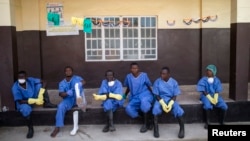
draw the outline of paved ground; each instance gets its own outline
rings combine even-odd
[[[50,134],[55,127],[49,126],[34,126],[35,133],[33,139],[26,139],[27,127],[0,127],[0,141],[23,141],[27,140],[44,141],[73,141],[71,140],[78,141],[135,141],[155,141],[153,140],[160,141],[207,141],[207,130],[203,129],[203,124],[199,124],[195,123],[196,124],[185,124],[185,139],[178,139],[177,135],[179,130],[179,124],[159,124],[159,128],[160,136],[159,138],[153,138],[153,130],[149,130],[148,132],[144,133],[140,133],[139,130],[141,125],[134,124],[124,125],[116,125],[116,131],[114,132],[102,133],[102,129],[104,125],[80,125],[80,128],[78,132],[75,136],[70,136],[70,132],[73,126],[66,126],[62,128],[60,133],[54,138],[50,138]]]
[[[192,124],[185,124],[185,136],[183,139],[179,139],[177,136],[179,129],[178,124],[159,124],[159,128],[160,138],[153,138],[153,130],[149,130],[148,132],[144,133],[140,133],[139,130],[141,125],[137,124],[128,124],[126,125],[122,124],[116,125],[116,131],[112,132],[102,133],[102,129],[104,125],[80,125],[79,132],[74,136],[70,136],[70,132],[73,127],[68,125],[62,128],[60,133],[54,138],[50,138],[50,134],[54,128],[53,126],[34,126],[35,133],[33,139],[26,139],[27,127],[21,126],[23,127],[0,127],[0,141],[25,141],[29,140],[42,141],[97,141],[207,141],[207,131],[203,127],[204,123],[196,123]],[[248,122],[235,122],[225,123],[228,125],[250,125],[250,121]],[[217,123],[212,123],[215,124]]]

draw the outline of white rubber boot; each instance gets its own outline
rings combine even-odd
[[[81,95],[80,97],[80,92],[79,85],[77,82],[75,85],[76,99],[76,101],[79,108],[79,105],[81,105],[83,101]]]
[[[73,128],[71,132],[70,131],[70,135],[76,135],[77,132],[79,127],[78,126],[78,111],[74,111],[73,114]]]

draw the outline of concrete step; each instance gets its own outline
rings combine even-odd
[[[250,113],[247,111],[250,111],[250,101],[246,101],[244,102],[227,102],[229,109],[225,121],[228,122],[241,122],[250,121]],[[104,124],[106,121],[106,114],[104,113],[102,108],[89,108],[86,112],[80,111],[79,114],[79,124]],[[202,106],[201,104],[185,104],[181,105],[185,112],[184,118],[186,123],[202,123],[204,118]],[[33,111],[32,116],[33,114],[34,125],[54,125],[55,123],[56,108],[50,108],[52,109],[41,110],[37,110]],[[22,126],[26,124],[19,112],[15,111],[8,111],[6,112],[0,112],[0,126]],[[138,118],[134,119],[130,118],[126,113],[124,108],[119,108],[114,114],[114,122],[117,124],[142,124],[142,118]],[[159,123],[177,123],[177,120],[170,114],[164,114],[159,117]],[[67,112],[65,118],[65,125],[71,125],[73,122],[73,112],[75,109]],[[215,109],[211,116],[211,122],[217,122],[218,113]]]

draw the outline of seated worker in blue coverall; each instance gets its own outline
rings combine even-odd
[[[154,137],[158,138],[159,137],[158,120],[158,116],[162,114],[162,110],[163,111],[167,113],[171,112],[174,117],[178,119],[179,124],[180,128],[178,135],[179,138],[184,138],[184,121],[183,119],[184,111],[180,106],[176,100],[176,97],[181,94],[178,83],[175,79],[170,76],[170,70],[168,67],[164,67],[161,69],[160,76],[161,74],[160,78],[156,79],[153,85],[153,93],[154,93],[157,100],[155,102],[153,107],[154,123]]]
[[[100,86],[98,94],[93,94],[94,99],[97,100],[101,100],[103,101],[102,106],[104,110],[107,114],[107,121],[102,131],[105,132],[111,131],[111,132],[116,130],[114,126],[113,119],[113,112],[115,112],[118,108],[123,107],[124,102],[123,95],[123,88],[122,84],[119,80],[114,77],[114,72],[111,70],[107,70],[105,74],[106,79],[102,80],[101,86]]]
[[[71,109],[75,106],[78,99],[77,99],[75,91],[75,85],[78,85],[82,92],[83,90],[83,84],[84,86],[86,82],[85,81],[81,76],[75,75],[73,73],[73,68],[69,66],[64,67],[65,77],[59,84],[59,96],[63,98],[63,99],[58,106],[56,116],[55,118],[56,122],[54,131],[51,133],[51,137],[56,137],[60,130],[60,128],[64,126],[64,121],[65,113]]]
[[[51,103],[50,102],[48,94],[46,90],[45,89],[46,85],[45,81],[38,78],[31,77],[27,77],[27,73],[24,71],[19,71],[18,74],[18,80],[13,84],[12,88],[12,92],[16,106],[16,108],[22,115],[26,120],[26,123],[28,127],[28,132],[26,136],[28,138],[32,138],[34,133],[33,125],[32,120],[32,109],[34,105],[43,105],[44,108],[56,108],[57,106]]]
[[[136,118],[140,116],[143,116],[143,125],[140,130],[141,133],[143,133],[150,129],[152,124],[149,121],[150,116],[152,115],[151,111],[152,105],[154,99],[153,98],[152,90],[151,88],[152,84],[147,74],[147,73],[139,71],[139,65],[135,62],[130,64],[130,69],[131,73],[127,74],[126,79],[125,77],[124,85],[127,87],[125,92],[124,97],[128,97],[127,96],[130,92],[129,101],[125,109],[126,113],[132,118]],[[142,113],[144,115],[139,115]]]
[[[220,94],[222,91],[223,90],[222,85],[220,79],[216,76],[217,70],[216,66],[212,64],[211,64],[206,67],[206,75],[201,78],[198,82],[197,87],[197,91],[200,92],[200,99],[203,104],[203,108],[205,112],[206,116],[206,118],[204,128],[207,129],[210,120],[209,119],[210,114],[211,110],[215,107],[220,109],[219,118],[219,122],[222,126],[224,123],[224,121],[228,107],[227,105]]]

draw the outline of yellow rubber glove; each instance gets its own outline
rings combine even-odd
[[[30,98],[28,100],[28,104],[35,104],[37,100],[38,99]]]
[[[38,105],[43,105],[45,103],[43,102],[45,101],[41,100],[38,99],[35,104]]]
[[[215,100],[210,96],[212,95],[208,94],[206,96],[211,103],[215,105]]]
[[[77,18],[75,17],[71,17],[71,23],[72,25],[76,25],[77,23]]]
[[[106,100],[107,98],[107,96],[105,95],[98,95],[94,93],[93,96],[95,100]]]
[[[167,105],[162,98],[161,100],[160,98],[159,103],[161,104],[163,111],[166,111],[164,112],[168,113],[167,106]]]
[[[109,97],[112,98],[119,100],[122,100],[124,98],[119,94],[109,93]]]
[[[38,99],[42,101],[44,100],[44,95],[45,89],[44,88],[40,88],[38,96]]]
[[[83,25],[83,18],[77,18],[77,20],[76,24],[80,27],[84,26]]]
[[[45,102],[42,100],[42,101],[38,99],[33,98],[29,98],[28,100],[28,104],[32,104],[41,105]]]
[[[216,105],[218,102],[218,97],[219,95],[220,94],[216,93],[214,95],[214,101]]]
[[[168,112],[171,111],[172,107],[174,103],[174,100],[170,100],[167,106],[167,110]]]

